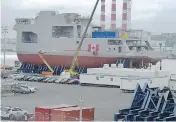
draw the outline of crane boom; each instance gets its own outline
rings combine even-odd
[[[54,72],[54,71],[44,58],[39,51],[38,54],[39,56],[42,60],[47,66],[52,73]]]
[[[72,73],[74,72],[72,71],[74,71],[78,56],[78,55],[80,51],[85,37],[89,26],[91,22],[96,9],[99,2],[99,0],[97,0],[93,10],[92,12],[89,20],[86,27],[82,37],[77,49],[76,53],[72,61],[71,68],[70,66],[69,72]]]

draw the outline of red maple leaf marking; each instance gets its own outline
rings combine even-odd
[[[92,46],[92,49],[95,49],[95,46]]]

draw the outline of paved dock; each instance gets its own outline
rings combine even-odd
[[[117,88],[108,88],[96,87],[73,85],[52,84],[29,82],[23,81],[29,84],[37,86],[39,90],[35,93],[27,94],[18,94],[15,96],[10,96],[1,98],[2,105],[9,105],[15,107],[19,107],[26,110],[30,112],[34,112],[34,108],[37,106],[57,105],[60,104],[79,104],[78,100],[80,96],[83,97],[84,101],[84,106],[88,106],[95,107],[95,120],[100,121],[113,121],[113,119],[114,113],[118,112],[119,109],[128,107],[131,102],[132,94],[130,93],[123,93]]]

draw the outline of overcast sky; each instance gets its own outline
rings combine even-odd
[[[55,10],[61,12],[59,13],[70,12],[77,12],[81,14],[81,15],[88,16],[90,15],[96,0],[1,0],[1,9],[2,25],[6,25],[10,27],[9,36],[14,38],[17,34],[10,30],[12,29],[12,28],[15,23],[15,18],[20,17],[35,17],[38,12],[42,10]],[[132,28],[135,29],[142,29],[157,33],[168,32],[176,32],[176,0],[132,0]],[[121,25],[122,2],[124,0],[117,0],[117,26],[120,27]],[[111,0],[106,0],[106,20],[107,25],[105,26],[109,27],[110,25],[111,2]],[[100,3],[96,11],[93,22],[99,25],[100,23],[99,16],[100,18]]]

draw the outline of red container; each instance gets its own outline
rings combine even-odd
[[[58,109],[70,107],[77,107],[77,105],[72,105],[63,104],[59,105],[47,106],[39,107],[35,107],[35,121],[50,121],[51,119],[51,110],[54,109]]]
[[[70,107],[70,108],[54,109],[51,110],[51,116],[52,114],[51,121],[79,121],[80,113],[80,107]],[[82,121],[93,121],[94,119],[94,114],[95,108],[87,107],[82,107]]]

